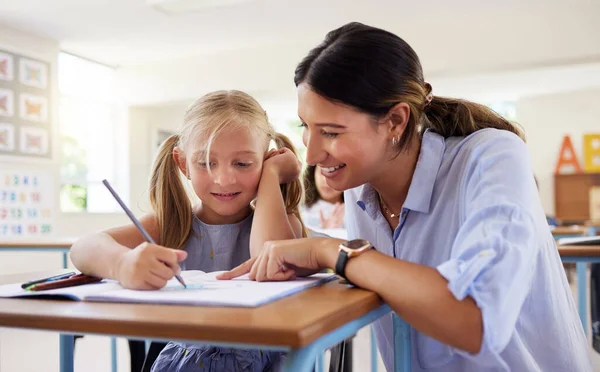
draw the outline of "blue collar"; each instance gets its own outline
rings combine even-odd
[[[407,197],[404,203],[403,210],[406,209],[423,213],[429,213],[433,190],[438,172],[441,165],[445,148],[445,141],[443,137],[431,131],[427,130],[423,133],[420,151],[416,166],[409,189]],[[377,193],[370,184],[364,184],[358,198],[357,205],[374,220],[379,212],[379,205]]]

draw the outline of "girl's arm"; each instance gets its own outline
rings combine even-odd
[[[279,184],[291,182],[300,175],[300,165],[295,155],[288,149],[281,149],[279,153],[269,158],[264,162],[262,174],[259,184],[251,232],[250,239],[250,251],[251,257],[257,256],[261,251],[265,242],[275,240],[292,239],[302,237],[302,225],[295,215],[287,213]]]
[[[118,280],[122,284],[129,288],[145,289],[158,288],[164,286],[163,280],[167,280],[180,271],[178,261],[186,256],[184,251],[178,252],[174,250],[145,242],[144,237],[133,224],[129,224],[86,236],[76,241],[71,248],[70,256],[75,267],[83,273],[94,276]],[[155,241],[159,243],[159,235],[157,222],[154,215],[147,215],[140,219],[141,223]]]

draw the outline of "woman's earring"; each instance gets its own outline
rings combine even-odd
[[[392,141],[391,141],[393,146],[395,146],[398,142],[396,138],[397,137],[392,137]]]

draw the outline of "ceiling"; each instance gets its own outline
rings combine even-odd
[[[396,0],[304,0],[300,2],[285,0],[246,0],[238,3],[226,1],[224,6],[209,7],[201,11],[175,15],[168,15],[153,8],[143,0],[5,0],[0,3],[0,23],[59,41],[63,50],[114,66],[137,64],[153,61],[217,53],[223,51],[305,41],[314,42],[321,39],[325,32],[348,21],[357,20],[387,28],[402,35],[436,34],[430,41],[439,43],[440,39],[460,35],[455,32],[457,28],[464,29],[465,24],[475,23],[502,24],[509,30],[515,14],[526,14],[532,22],[532,29],[541,18],[546,22],[556,22],[556,17],[565,18],[577,11],[599,15],[600,6],[593,0],[505,0],[492,2],[475,0],[438,0],[418,1]],[[600,26],[596,30],[600,35]]]
[[[600,86],[600,0],[510,0],[494,1],[468,0],[430,0],[426,1],[380,0],[219,0],[222,5],[205,8],[201,11],[170,15],[153,8],[143,0],[0,0],[0,24],[57,41],[62,50],[119,68],[124,99],[137,105],[191,99],[213,89],[238,88],[275,101],[296,101],[291,77],[296,64],[309,49],[321,41],[326,32],[347,22],[356,20],[390,30],[407,40],[420,56],[427,78],[434,83],[437,93],[484,100],[511,99],[524,96]],[[218,0],[185,0],[216,4]]]

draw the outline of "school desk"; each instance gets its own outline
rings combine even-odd
[[[563,246],[558,245],[558,249],[562,262],[567,262],[576,263],[578,302],[578,309],[580,317],[584,330],[587,335],[587,318],[588,314],[587,295],[587,263],[600,263],[600,245],[594,245],[582,246],[584,245],[572,246],[567,245]]]
[[[54,239],[48,240],[26,240],[4,241],[0,241],[0,252],[23,251],[36,252],[34,251],[51,252],[58,252],[62,253],[63,264],[63,268],[68,268],[68,254],[74,239]]]
[[[555,239],[563,238],[580,237],[585,236],[589,230],[585,227],[581,226],[559,226],[552,229],[551,232]]]
[[[26,299],[0,299],[0,326],[74,333],[121,336],[134,339],[174,340],[232,347],[287,351],[285,371],[313,371],[317,359],[324,351],[349,337],[365,326],[392,311],[375,293],[357,288],[349,288],[336,281],[310,289],[256,308],[238,308],[132,304],[122,304]],[[410,328],[398,317],[394,315],[396,358],[396,371],[410,372]],[[60,344],[61,372],[73,372],[73,347]],[[0,284],[23,282],[39,277],[40,273],[5,276],[0,277]],[[43,275],[55,275],[61,272],[50,272]],[[317,372],[322,368],[317,363]]]
[[[64,269],[68,268],[68,254],[75,239],[60,239],[37,240],[26,240],[4,241],[0,241],[0,252],[13,252],[17,251],[24,252],[58,252],[62,254],[62,265]],[[111,339],[111,372],[117,372],[117,347],[116,340],[113,336]],[[61,334],[59,337],[59,342],[61,346],[64,344],[64,348],[73,347],[74,343],[74,339],[73,335],[65,335]]]
[[[588,220],[590,221],[586,221],[585,226],[587,227],[589,236],[595,236],[599,234],[600,232],[600,220]]]

